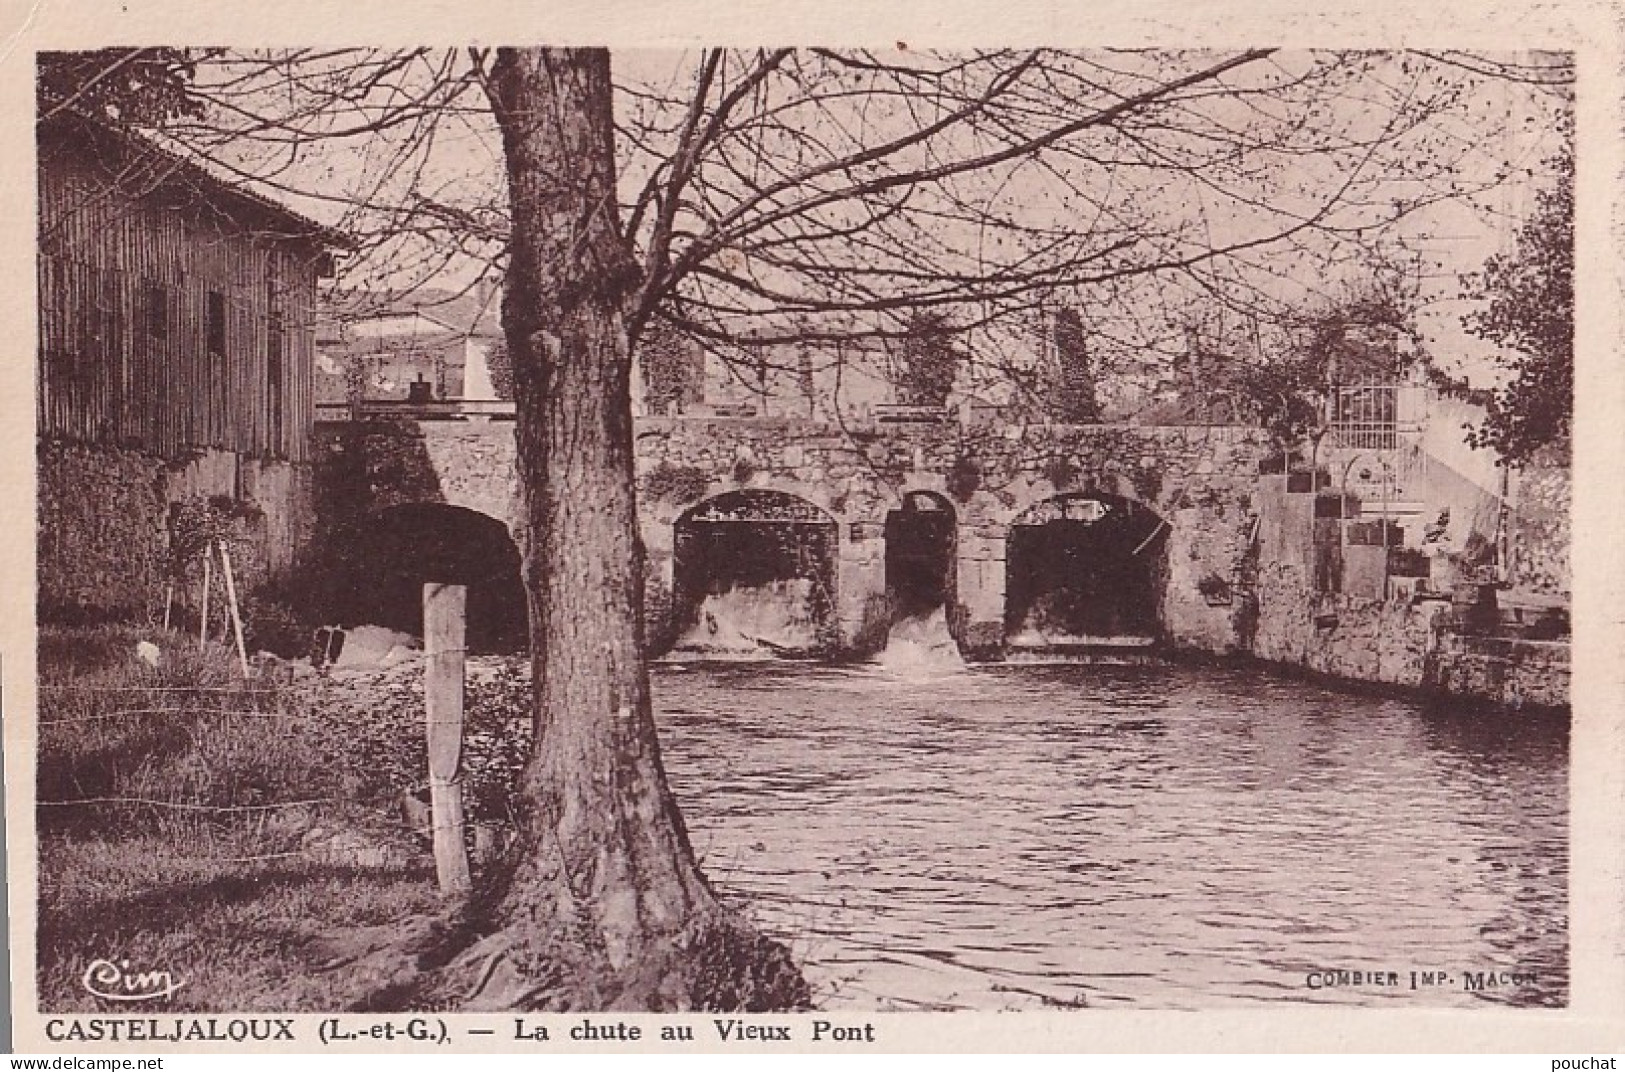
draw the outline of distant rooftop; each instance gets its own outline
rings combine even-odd
[[[494,337],[501,335],[500,293],[496,288],[475,286],[459,290],[430,287],[415,288],[406,292],[328,291],[322,295],[322,317],[332,321],[346,323],[418,314],[445,327],[448,331],[465,336]]]

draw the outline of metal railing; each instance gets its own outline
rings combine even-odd
[[[512,400],[489,399],[442,399],[423,401],[397,400],[367,400],[359,402],[316,402],[317,421],[345,421],[379,419],[420,420],[450,420],[478,417],[502,420],[514,418],[516,405]]]
[[[1331,432],[1334,446],[1350,449],[1371,450],[1391,450],[1398,447],[1399,387],[1394,384],[1364,384],[1335,387],[1332,394]]]
[[[1393,450],[1399,447],[1399,430],[1396,422],[1334,422],[1331,428],[1332,446],[1347,449],[1370,450]]]

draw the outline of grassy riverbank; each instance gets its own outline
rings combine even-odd
[[[164,1010],[316,1011],[333,1008],[342,981],[323,971],[318,936],[348,931],[432,909],[435,899],[432,863],[391,811],[397,788],[356,724],[320,708],[317,690],[261,678],[244,682],[231,654],[218,648],[202,654],[189,639],[126,627],[41,633],[38,774],[39,891],[38,950],[42,1008],[85,1011],[104,1006],[83,987],[83,973],[95,959],[128,960],[132,971],[166,971],[183,984]],[[135,656],[141,639],[160,646],[157,669]]]

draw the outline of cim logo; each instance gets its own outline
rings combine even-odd
[[[168,971],[132,972],[130,960],[112,961],[98,958],[88,965],[82,977],[82,985],[89,994],[108,1000],[123,1002],[138,1002],[168,998],[185,985],[184,981],[178,980]]]

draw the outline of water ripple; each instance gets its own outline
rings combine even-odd
[[[931,680],[901,680],[877,669],[771,665],[656,670],[654,689],[667,769],[708,872],[725,894],[742,897],[763,926],[790,939],[827,1007],[886,1009],[984,1009],[1124,1005],[1184,1009],[1267,1003],[1563,1005],[1567,1000],[1567,726],[1564,722],[1358,697],[1231,668],[1071,667],[972,668]],[[1308,987],[1312,970],[1450,971],[1449,987]],[[1534,973],[1535,983],[1469,993],[1464,972]]]

